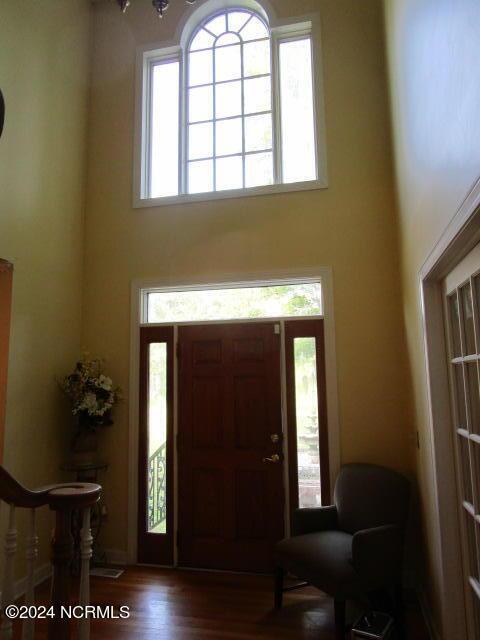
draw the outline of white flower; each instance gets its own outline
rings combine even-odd
[[[79,406],[79,410],[87,410],[90,415],[94,415],[97,410],[97,399],[94,393],[88,393],[84,396],[83,400]]]
[[[103,374],[101,374],[98,379],[97,384],[98,387],[108,391],[110,391],[112,387],[112,382],[111,378],[108,377]]]

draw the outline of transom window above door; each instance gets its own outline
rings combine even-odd
[[[142,323],[149,324],[153,323],[170,324],[175,323],[249,319],[319,317],[323,314],[322,288],[320,282],[304,282],[306,283],[269,284],[246,286],[233,286],[225,288],[188,289],[179,291],[147,289],[142,291],[141,316]]]
[[[273,28],[269,24],[266,16],[240,6],[216,12],[200,20],[182,46],[143,53],[142,113],[140,156],[136,171],[137,206],[149,206],[177,201],[228,197],[325,186],[319,149],[314,66],[315,54],[311,21]]]

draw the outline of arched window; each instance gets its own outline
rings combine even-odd
[[[187,108],[188,134],[187,140],[188,158],[188,192],[217,191],[274,184],[272,113],[271,48],[269,29],[260,17],[247,10],[225,10],[206,20],[196,32],[190,43],[188,58],[188,85]]]
[[[242,6],[221,9],[200,19],[180,46],[163,50],[147,51],[143,53],[143,76],[140,114],[142,119],[137,128],[141,136],[138,146],[139,157],[135,174],[138,206],[149,206],[175,201],[229,197],[289,190],[325,187],[321,140],[317,137],[319,95],[314,86],[315,49],[311,21],[271,26],[264,14]]]

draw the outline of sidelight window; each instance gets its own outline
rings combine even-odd
[[[295,395],[296,435],[297,462],[298,472],[298,508],[318,507],[322,505],[321,494],[320,449],[317,370],[316,347],[316,337],[300,337],[294,339]]]
[[[285,336],[289,464],[290,505],[292,509],[299,508],[314,508],[330,503],[329,470],[325,368],[324,333],[323,320],[311,320],[299,322],[293,320],[285,322]]]
[[[147,532],[166,534],[167,484],[166,472],[167,434],[167,343],[151,343],[149,347],[148,420],[148,474],[147,515]]]
[[[153,329],[142,327],[140,331],[139,386],[139,453],[138,558],[140,562],[152,562],[161,557],[162,563],[169,564],[173,562],[172,542],[174,533],[172,504],[173,496],[173,477],[172,473],[173,449],[173,344],[174,336],[172,327],[157,327]]]

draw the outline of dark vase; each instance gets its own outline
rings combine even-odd
[[[71,445],[72,457],[72,462],[79,465],[86,465],[94,464],[96,460],[98,448],[98,440],[97,433],[98,425],[86,416],[78,416],[78,421],[77,430],[72,439]]]

